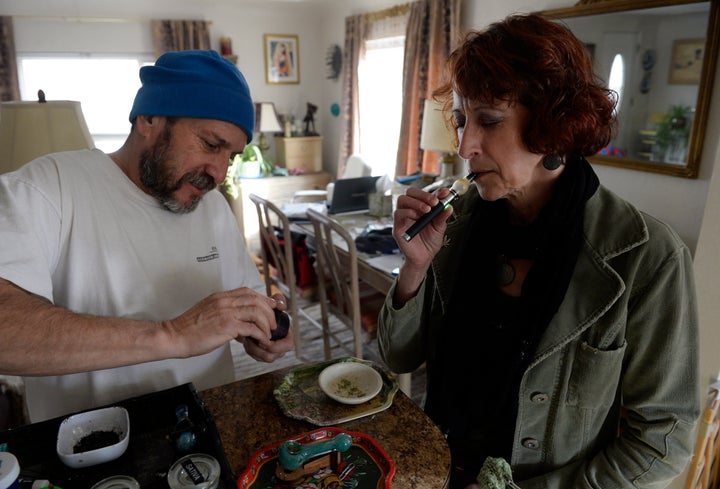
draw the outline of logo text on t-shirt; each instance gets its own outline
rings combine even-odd
[[[199,262],[204,262],[219,259],[219,253],[216,246],[212,246],[209,254],[202,256],[197,257],[196,260]]]

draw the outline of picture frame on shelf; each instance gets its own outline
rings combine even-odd
[[[266,81],[267,84],[300,84],[299,44],[298,35],[272,34],[263,34]]]
[[[678,39],[673,42],[672,54],[670,62],[669,84],[699,84],[706,42],[705,39]]]

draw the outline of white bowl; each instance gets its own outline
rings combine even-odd
[[[325,368],[320,374],[318,379],[320,387],[326,395],[339,402],[346,404],[358,404],[368,401],[377,395],[382,388],[383,382],[379,373],[372,367],[363,363],[351,361],[335,363]]]
[[[128,448],[130,427],[127,409],[117,406],[85,412],[70,416],[62,421],[59,428],[56,447],[58,455],[63,463],[69,467],[74,468],[88,467],[116,459],[122,455]],[[74,453],[76,446],[88,436],[104,432],[115,432],[120,439],[115,443],[78,453]]]

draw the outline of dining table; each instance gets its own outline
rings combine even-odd
[[[319,427],[311,422],[289,416],[283,411],[274,394],[276,389],[297,366],[282,369],[199,392],[200,396],[214,419],[229,465],[239,475],[252,459],[253,455],[269,444],[288,439]],[[373,438],[385,451],[394,463],[396,470],[392,480],[392,487],[404,489],[441,489],[447,487],[450,473],[450,451],[445,437],[441,431],[415,402],[398,389],[387,408],[373,414],[357,418],[335,425],[344,430],[363,433]]]

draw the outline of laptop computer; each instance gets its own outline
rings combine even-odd
[[[367,176],[355,178],[339,179],[334,182],[334,188],[332,194],[332,199],[327,210],[329,214],[336,214],[356,212],[365,212],[369,210],[369,202],[368,195],[376,191],[375,185],[380,176]]]

